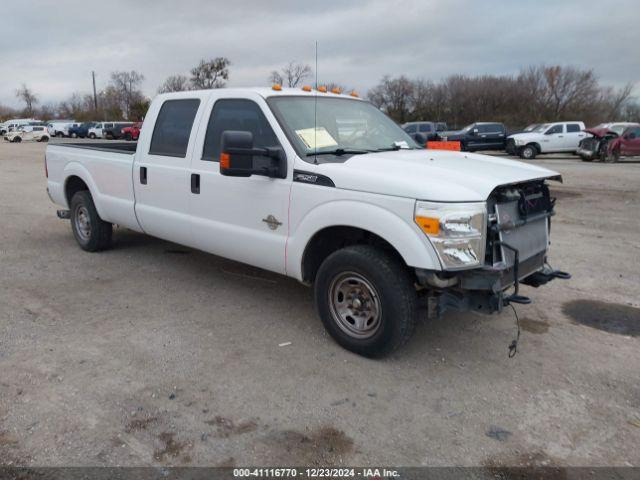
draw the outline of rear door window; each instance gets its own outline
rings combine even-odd
[[[419,127],[419,131],[422,132],[431,132],[432,130],[431,125],[429,124],[420,124]]]
[[[580,132],[580,125],[578,124],[567,124],[567,133],[571,133]]]
[[[155,155],[185,158],[188,145],[195,117],[200,104],[200,99],[181,99],[177,100],[169,100],[165,101],[161,108],[156,120],[150,146],[149,155]]]

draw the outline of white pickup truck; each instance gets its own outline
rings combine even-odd
[[[49,145],[46,154],[48,192],[53,202],[63,207],[57,215],[69,219],[75,239],[84,251],[97,251],[110,247],[114,224],[285,275],[314,286],[317,312],[329,333],[345,348],[366,356],[380,357],[406,342],[414,330],[421,301],[433,316],[450,309],[497,312],[510,303],[529,303],[529,299],[517,293],[521,283],[537,286],[566,275],[550,268],[547,263],[550,225],[554,204],[545,180],[562,180],[556,172],[524,163],[469,153],[427,150],[419,147],[400,127],[369,103],[353,96],[306,89],[223,89],[162,94],[152,102],[137,143],[89,143]]]
[[[556,153],[575,153],[578,151],[580,142],[587,137],[588,134],[584,132],[585,124],[580,121],[564,122],[546,123],[538,125],[532,130],[514,134],[509,136],[506,143],[506,151],[511,154],[516,154],[525,159],[530,160],[534,158],[539,154]]]

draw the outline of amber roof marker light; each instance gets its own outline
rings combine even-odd
[[[342,89],[338,87],[336,87],[331,90],[331,93],[336,94],[340,94],[342,93]]]
[[[276,91],[280,91],[282,90],[282,86],[278,84],[274,84],[272,87],[272,90]]]
[[[359,96],[357,92],[355,91],[351,91],[349,95],[356,98],[359,98]]]
[[[312,87],[308,85],[306,85],[302,87],[302,90],[306,92],[310,92],[312,91]]]
[[[320,86],[316,89],[320,92],[323,93],[327,93],[327,87],[325,86]]]

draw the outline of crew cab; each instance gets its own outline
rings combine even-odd
[[[443,122],[419,121],[415,122],[408,122],[402,125],[401,124],[402,129],[414,139],[418,144],[423,145],[428,141],[435,140],[437,139],[437,133],[442,132],[447,130],[447,124]]]
[[[35,125],[36,126],[29,125],[18,127],[16,130],[6,133],[3,140],[15,143],[19,143],[23,141],[29,141],[46,142],[49,140],[50,136],[48,132],[47,127]]]
[[[437,133],[437,139],[444,141],[455,141],[460,142],[460,149],[463,151],[504,150],[506,138],[506,131],[505,127],[502,123],[492,122],[476,122],[456,131],[441,131]]]
[[[561,153],[565,152],[576,153],[579,148],[580,141],[588,135],[583,131],[585,128],[585,123],[578,121],[546,123],[540,125],[533,130],[529,132],[510,135],[507,139],[506,151],[511,154],[518,155],[524,159],[530,160],[534,158],[539,154],[552,153]]]
[[[138,140],[140,132],[142,126],[142,122],[138,122],[130,126],[126,127],[121,130],[121,134],[126,141]]]
[[[111,247],[113,224],[298,279],[306,285],[313,285],[317,312],[328,332],[343,347],[369,357],[383,356],[406,342],[414,330],[420,306],[428,306],[429,315],[438,315],[449,309],[498,312],[507,304],[530,302],[518,292],[523,282],[536,287],[567,274],[551,269],[547,262],[551,216],[555,207],[546,182],[561,179],[557,172],[520,162],[469,153],[424,150],[374,105],[355,97],[309,89],[220,89],[162,94],[153,99],[137,143],[86,143],[49,145],[46,152],[47,190],[53,202],[61,207],[57,216],[70,220],[72,233],[82,250],[93,252]]]

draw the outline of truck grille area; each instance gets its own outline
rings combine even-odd
[[[495,190],[489,198],[488,203],[489,220],[485,261],[485,265],[494,268],[511,268],[515,261],[515,251],[517,249],[520,263],[546,252],[549,242],[549,236],[550,218],[553,214],[555,200],[551,197],[548,187],[543,180],[501,187]],[[518,274],[525,274],[529,272],[524,270]]]

